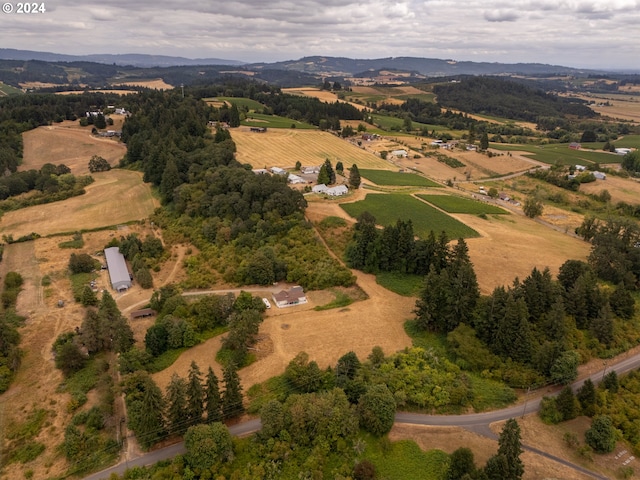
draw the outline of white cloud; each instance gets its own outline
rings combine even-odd
[[[391,56],[419,56],[465,60],[512,62],[540,62],[574,66],[606,67],[627,66],[640,59],[640,29],[634,28],[640,21],[640,0],[266,0],[236,0],[227,2],[158,0],[114,0],[104,3],[57,0],[55,6],[38,18],[1,17],[2,47],[76,54],[101,53],[149,53],[184,56],[194,58],[216,57],[249,61],[268,61],[294,59],[307,55],[326,55],[359,58],[375,58]]]

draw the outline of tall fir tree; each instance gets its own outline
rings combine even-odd
[[[521,431],[518,422],[514,419],[509,419],[505,424],[499,438],[498,442],[499,446],[498,451],[498,455],[503,455],[507,459],[509,476],[504,479],[515,480],[520,480],[524,473],[524,466],[520,456],[523,452],[521,441]]]
[[[360,187],[361,182],[361,178],[360,173],[356,164],[353,164],[350,170],[349,179],[349,186],[354,189],[356,189]]]
[[[221,401],[222,405],[222,414],[224,419],[234,418],[240,415],[244,412],[242,388],[239,377],[237,373],[237,368],[235,364],[229,362],[223,370],[223,378],[225,385],[225,389],[222,395]]]
[[[206,418],[207,423],[217,422],[222,420],[221,407],[221,402],[218,378],[212,368],[209,366],[205,382],[205,397],[207,420]]]
[[[160,389],[151,377],[147,377],[144,382],[144,390],[139,410],[137,414],[139,417],[136,422],[137,427],[136,434],[138,441],[144,448],[148,448],[158,442],[164,434],[164,409],[165,405],[163,396]]]
[[[327,168],[326,169],[329,179],[329,183],[327,184],[335,184],[336,182],[336,174],[331,163],[329,159],[326,159],[323,165]]]
[[[185,380],[176,373],[174,373],[171,378],[170,382],[167,387],[165,399],[166,407],[166,420],[168,433],[174,435],[183,435],[186,431],[189,425],[185,417],[186,405],[186,392],[187,386]]]
[[[195,361],[192,361],[188,374],[188,378],[186,394],[187,399],[186,412],[189,426],[200,424],[203,420],[204,406],[204,390],[202,384],[201,372]]]

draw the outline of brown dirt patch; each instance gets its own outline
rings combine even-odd
[[[341,102],[348,103],[354,107],[359,110],[364,110],[367,108],[364,106],[356,103],[350,102],[345,102],[344,100],[340,100],[335,93],[317,88],[299,87],[294,88],[285,88],[281,90],[286,93],[301,95],[316,98],[323,102],[333,103],[337,102]]]
[[[106,159],[112,166],[117,164],[126,152],[126,146],[114,139],[102,138],[93,136],[89,127],[82,128],[78,126],[77,122],[63,122],[59,125],[38,127],[23,134],[24,150],[24,159],[18,170],[40,169],[46,163],[58,164],[63,163],[69,167],[74,174],[88,174],[88,162],[93,155],[98,155]],[[117,121],[122,125],[122,118]],[[114,129],[118,128],[115,124]]]
[[[71,198],[64,201],[30,207],[7,213],[0,220],[0,232],[7,234],[12,233],[16,238],[34,231],[42,236],[58,233],[97,228],[147,218],[158,205],[157,201],[152,195],[149,185],[142,182],[142,173],[116,169],[111,171],[93,174],[96,181],[87,187],[84,195]]]
[[[247,129],[233,129],[232,137],[237,146],[236,159],[242,163],[248,163],[257,168],[276,166],[288,168],[293,168],[297,160],[304,166],[321,165],[327,157],[334,164],[341,160],[346,168],[355,163],[361,168],[394,169],[392,164],[330,133],[312,130],[282,129],[270,129],[266,132],[258,134],[251,132]]]

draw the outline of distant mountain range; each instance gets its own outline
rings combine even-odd
[[[224,65],[237,66],[242,65],[246,62],[213,58],[190,59],[188,58],[159,55],[137,54],[103,54],[81,55],[70,55],[23,50],[0,48],[0,60],[36,60],[48,62],[92,62],[104,64],[113,64],[121,66],[131,66],[143,68],[156,67],[188,66],[205,65]]]
[[[0,60],[37,60],[49,62],[87,62],[144,68],[207,65],[225,65],[242,67],[247,70],[280,70],[300,72],[316,76],[357,76],[385,69],[407,72],[427,76],[522,74],[527,75],[557,74],[570,75],[601,74],[608,72],[600,70],[590,70],[536,63],[523,63],[511,64],[447,60],[412,57],[394,57],[375,59],[353,59],[341,57],[313,56],[282,62],[248,64],[242,61],[213,58],[192,59],[180,57],[140,54],[96,54],[83,56],[0,48]]]

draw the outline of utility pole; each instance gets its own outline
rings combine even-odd
[[[183,100],[184,98],[184,84],[181,84],[182,96]]]
[[[525,401],[524,403],[522,417],[523,419],[526,413],[526,409],[528,398],[529,393],[531,388],[530,384],[527,389],[527,391],[525,395]]]

